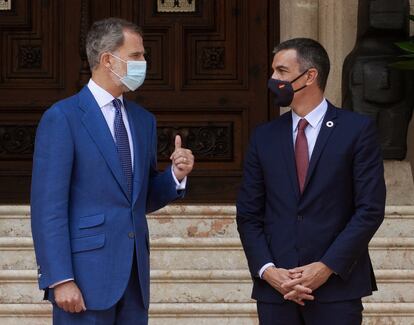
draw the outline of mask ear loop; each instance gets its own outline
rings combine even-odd
[[[293,80],[289,82],[292,84],[298,80],[300,78],[306,73],[310,70],[308,69],[306,70],[301,74]]]
[[[116,58],[125,63],[126,63],[128,62],[119,57],[115,55],[110,52],[108,52],[110,55]],[[124,77],[122,77],[112,69],[108,67],[109,70],[119,78],[120,78],[120,79]]]
[[[298,89],[294,90],[294,93],[298,92],[307,87],[307,85],[305,85],[303,86]]]
[[[116,58],[125,63],[126,63],[128,62],[119,57],[109,52],[108,52],[110,55]]]
[[[309,69],[306,70],[301,74],[293,80],[290,83],[292,84],[299,79],[309,71]],[[295,93],[298,92],[303,89],[307,87],[307,85],[305,85],[303,86],[298,89],[294,90]]]
[[[110,68],[108,68],[109,70],[119,78],[121,79],[122,77],[120,75]]]

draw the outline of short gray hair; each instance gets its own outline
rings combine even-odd
[[[101,55],[106,52],[115,52],[124,42],[124,37],[123,33],[125,29],[138,34],[142,37],[143,34],[141,28],[135,24],[120,18],[108,18],[96,22],[92,25],[87,35],[86,42],[86,52],[90,68],[92,70],[99,64]]]

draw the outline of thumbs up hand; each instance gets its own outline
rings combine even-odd
[[[180,136],[176,134],[175,141],[175,149],[170,158],[172,161],[173,167],[173,171],[178,181],[182,181],[192,170],[194,165],[194,157],[192,153],[189,149],[182,148],[182,141]]]

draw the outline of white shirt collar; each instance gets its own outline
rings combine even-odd
[[[114,97],[108,92],[91,79],[90,79],[87,86],[91,92],[98,104],[101,109],[105,106],[109,104],[113,105],[111,104],[114,99]],[[123,95],[121,94],[118,98],[123,104]]]
[[[328,104],[325,98],[324,98],[320,104],[304,117],[308,122],[311,127],[316,128],[318,125],[323,119],[326,113],[328,106]],[[294,131],[296,130],[300,119],[303,119],[292,110],[292,126]]]

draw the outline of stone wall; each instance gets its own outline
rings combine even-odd
[[[319,40],[327,50],[330,56],[332,66],[327,88],[326,93],[327,98],[336,105],[341,106],[342,99],[341,94],[342,66],[345,58],[353,48],[356,40],[357,26],[358,0],[337,1],[333,0],[280,0],[281,36],[281,41],[295,37],[308,37]],[[411,163],[412,168],[414,169],[414,118],[411,122],[408,138],[408,153],[407,158]],[[414,0],[410,0],[411,6],[411,12],[414,12]],[[411,27],[412,34],[414,34],[414,25],[412,22]]]

